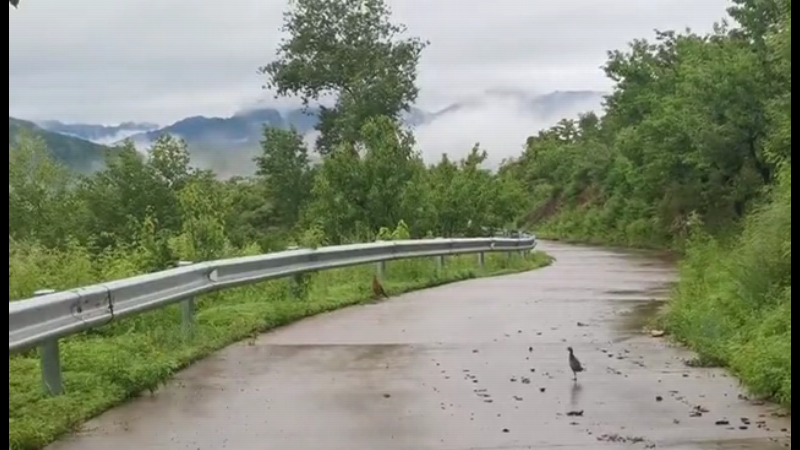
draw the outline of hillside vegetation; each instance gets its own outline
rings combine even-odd
[[[791,405],[791,0],[735,0],[728,13],[737,26],[719,25],[709,34],[659,32],[654,41],[637,40],[625,51],[610,51],[605,71],[616,87],[606,101],[604,114],[587,113],[576,120],[566,120],[529,138],[523,155],[501,170],[523,183],[530,196],[524,219],[542,235],[576,241],[678,249],[685,252],[681,279],[665,322],[677,337],[698,350],[707,362],[728,365],[754,392]]]
[[[185,142],[162,136],[144,156],[129,143],[108,153],[102,169],[80,176],[55,159],[43,136],[24,136],[9,144],[9,301],[28,297],[41,288],[64,289],[171,267],[181,260],[198,262],[228,256],[258,254],[297,245],[309,247],[376,240],[481,235],[513,222],[525,197],[522,185],[511,176],[494,174],[480,168],[487,154],[476,146],[464,161],[443,160],[428,167],[414,148],[413,135],[402,127],[401,116],[413,94],[418,47],[384,31],[394,28],[382,2],[374,0],[342,9],[339,3],[320,0],[297,0],[286,22],[323,23],[335,28],[346,22],[374,32],[359,34],[360,49],[348,57],[368,57],[374,66],[357,65],[358,70],[309,72],[296,64],[321,67],[351,44],[325,41],[325,52],[311,47],[298,56],[291,45],[281,52],[270,77],[294,89],[333,83],[312,77],[330,77],[348,88],[338,105],[323,117],[318,152],[326,155],[318,166],[310,164],[310,153],[297,131],[268,127],[263,130],[261,154],[251,163],[256,176],[222,181],[214,173],[191,166]],[[196,332],[190,339],[182,334],[180,310],[170,308],[119,322],[61,341],[65,394],[51,398],[42,391],[37,352],[9,357],[9,450],[38,449],[102,411],[144,391],[151,391],[183,366],[223,346],[308,315],[369,301],[374,267],[365,266],[307,275],[292,283],[282,280],[215,293],[197,299]],[[383,283],[390,295],[459,279],[533,269],[550,262],[542,253],[526,257],[488,254],[485,268],[479,268],[474,254],[449,258],[441,271],[432,258],[389,263]],[[318,27],[294,33],[336,34]]]
[[[46,130],[31,122],[9,117],[9,147],[15,146],[23,136],[35,136],[44,141],[50,154],[54,160],[77,172],[86,173],[97,169],[101,167],[107,153],[113,150],[109,147],[97,144],[78,138]]]

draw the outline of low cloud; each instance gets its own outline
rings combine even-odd
[[[436,163],[444,152],[452,159],[461,159],[467,155],[476,142],[489,154],[486,166],[496,169],[504,159],[518,156],[521,152],[526,139],[540,130],[551,127],[564,118],[576,118],[579,113],[594,111],[599,112],[601,100],[599,95],[584,101],[574,102],[551,110],[544,114],[538,113],[531,108],[525,98],[489,97],[473,102],[457,110],[445,113],[429,123],[416,127],[415,131],[418,147],[427,163]]]

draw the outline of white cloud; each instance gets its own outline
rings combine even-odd
[[[231,0],[224,2],[205,0],[77,0],[63,1],[23,0],[18,10],[9,10],[9,114],[26,118],[109,123],[132,120],[166,123],[191,115],[228,115],[265,94],[256,68],[269,62],[280,39],[281,14],[288,3],[284,0]],[[407,24],[411,33],[432,41],[423,56],[419,79],[422,90],[419,105],[432,110],[461,97],[499,87],[542,92],[558,89],[608,89],[600,69],[608,49],[623,47],[631,38],[651,36],[653,28],[693,28],[706,30],[725,14],[726,0],[565,0],[554,2],[519,0],[469,1],[462,0],[390,0],[396,19]],[[439,131],[421,130],[426,140],[446,140],[438,134],[462,132],[457,139],[472,140],[472,128],[499,132],[502,126],[513,135],[529,119],[498,110],[499,106],[463,115],[461,125],[454,116]],[[269,101],[283,107],[292,101]],[[480,140],[494,146],[487,136]],[[498,141],[496,146],[505,148],[506,143]]]
[[[475,102],[470,102],[468,106],[450,113],[444,114],[436,119],[415,129],[415,134],[418,146],[427,162],[434,163],[446,152],[451,159],[459,159],[465,157],[475,143],[480,143],[481,148],[488,152],[487,166],[493,168],[498,166],[503,159],[519,155],[526,138],[541,129],[547,128],[563,118],[576,118],[579,113],[599,110],[601,100],[599,96],[573,103],[544,114],[538,114],[530,108],[527,97],[520,96],[483,95]]]

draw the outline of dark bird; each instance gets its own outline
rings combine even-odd
[[[375,298],[389,298],[389,297],[381,284],[378,279],[377,275],[373,275],[372,287]]]
[[[9,0],[9,4],[14,7],[17,8],[19,3],[19,0]]]
[[[568,347],[569,355],[569,362],[570,368],[574,375],[574,380],[577,381],[577,374],[586,370],[578,359],[574,354],[574,351],[572,347]]]

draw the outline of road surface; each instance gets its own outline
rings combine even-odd
[[[735,380],[718,370],[688,368],[682,361],[692,355],[640,332],[645,321],[658,305],[675,274],[670,264],[645,254],[544,242],[542,248],[558,259],[552,267],[523,274],[469,281],[404,295],[382,303],[357,307],[319,316],[262,336],[254,344],[241,342],[187,369],[154,396],[146,396],[92,420],[81,433],[51,446],[50,450],[223,450],[483,450],[640,448],[768,450],[790,447],[791,419],[778,417],[770,408],[741,398]],[[573,383],[566,347],[571,345],[588,370]]]

